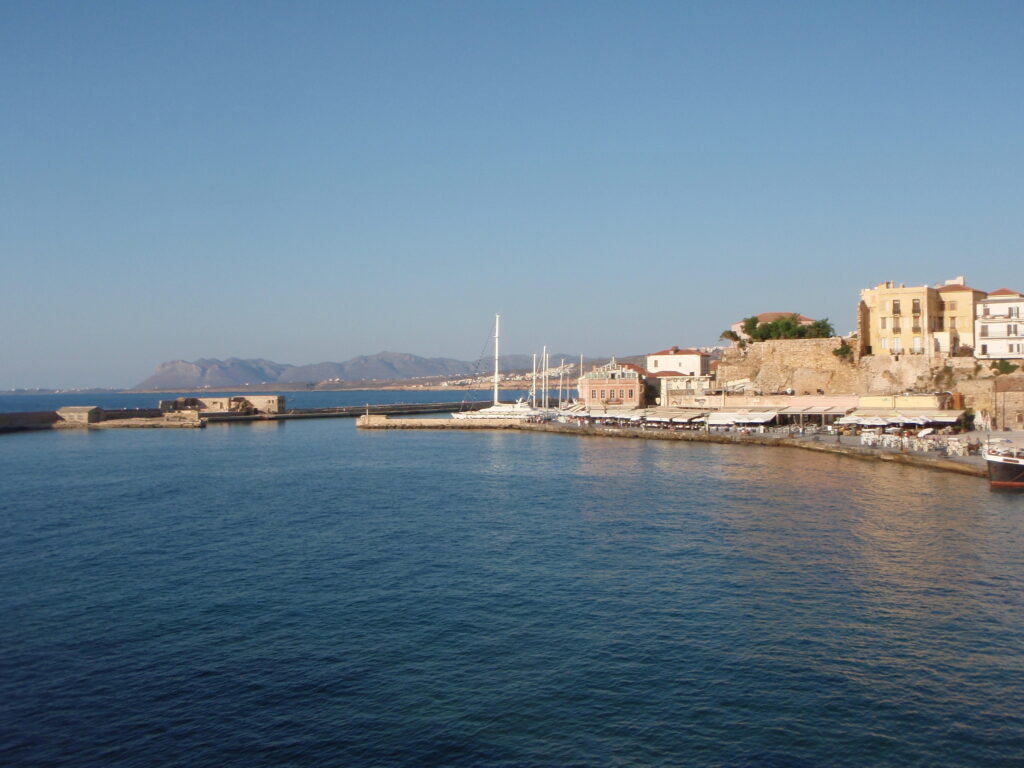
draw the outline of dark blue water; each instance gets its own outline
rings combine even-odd
[[[455,402],[466,400],[491,400],[493,391],[461,390],[390,390],[384,391],[344,390],[340,391],[309,391],[283,392],[287,408],[306,409],[372,404]],[[55,410],[65,406],[95,405],[109,409],[134,408],[156,408],[160,400],[170,400],[180,396],[196,396],[196,392],[170,393],[135,393],[105,392],[98,393],[36,394],[0,395],[0,413]],[[512,401],[526,394],[521,391],[502,390],[502,401]],[[211,396],[222,396],[229,393],[215,393]],[[267,394],[277,394],[268,390]]]
[[[0,763],[10,765],[135,766],[588,766],[701,765],[760,766],[1020,766],[1024,740],[1024,497],[990,492],[983,480],[788,450],[507,433],[357,432],[348,420],[212,426],[206,430],[64,431],[0,436]]]

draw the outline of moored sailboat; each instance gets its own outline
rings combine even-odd
[[[455,412],[450,415],[455,419],[515,419],[524,420],[530,418],[542,416],[545,412],[534,407],[531,401],[519,400],[514,403],[502,403],[499,398],[500,388],[500,365],[499,361],[500,327],[500,314],[495,314],[494,354],[493,399],[493,405],[479,410],[473,411]]]

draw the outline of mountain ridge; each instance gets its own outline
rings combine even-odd
[[[490,363],[467,362],[449,358],[425,358],[413,354],[384,351],[373,355],[360,355],[343,362],[324,362],[300,365],[285,364],[263,359],[219,358],[200,358],[194,361],[176,360],[160,363],[150,376],[132,388],[137,390],[209,388],[269,384],[315,383],[334,380],[345,382],[371,380],[391,380],[433,377],[463,376],[477,374],[487,375],[492,369]],[[532,366],[532,355],[501,355],[501,366],[504,371],[529,370]],[[563,355],[550,355],[552,360],[564,359],[571,361],[579,358]]]

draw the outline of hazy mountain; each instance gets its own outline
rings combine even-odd
[[[443,376],[462,375],[472,370],[471,364],[449,358],[424,358],[406,353],[382,352],[374,355],[357,357],[342,363],[327,362],[293,367],[282,373],[279,380],[283,382],[317,382],[332,379],[340,379],[346,381],[377,379],[402,379],[429,376]]]
[[[201,359],[191,362],[178,360],[159,364],[151,376],[136,386],[135,389],[184,389],[231,386],[249,383],[258,384],[264,382],[278,381],[283,373],[294,366],[263,360],[241,360],[234,357],[223,361],[216,359]]]
[[[263,360],[247,360],[232,358],[226,360],[202,359],[191,362],[178,360],[160,364],[149,378],[136,385],[134,389],[190,390],[205,387],[225,387],[271,383],[314,383],[331,380],[351,381],[407,379],[425,377],[460,377],[474,374],[489,375],[493,368],[493,361],[466,362],[448,358],[425,358],[406,353],[382,352],[374,355],[360,356],[344,362],[325,362],[298,366]],[[502,371],[529,371],[532,367],[532,355],[508,355],[501,358]],[[564,358],[567,363],[578,361],[578,357],[551,354],[552,366]]]

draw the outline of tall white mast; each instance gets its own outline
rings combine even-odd
[[[532,385],[530,393],[531,399],[531,406],[536,409],[537,401],[536,391],[537,383],[537,357],[536,353],[533,353],[533,362]]]
[[[543,371],[542,376],[543,406],[545,410],[549,407],[548,392],[549,358],[548,357],[547,346],[544,344],[542,355],[542,367]]]
[[[584,356],[581,352],[580,358],[579,379],[582,380],[584,373]],[[577,390],[577,400],[583,400],[582,391],[582,383],[578,381]]]
[[[495,337],[495,360],[493,390],[494,388],[493,397],[494,405],[499,405],[499,384],[500,380],[499,359],[499,340],[500,318],[500,314],[496,314]]]
[[[562,407],[563,380],[564,376],[564,358],[560,358],[559,379],[558,402],[559,409],[563,408]]]

